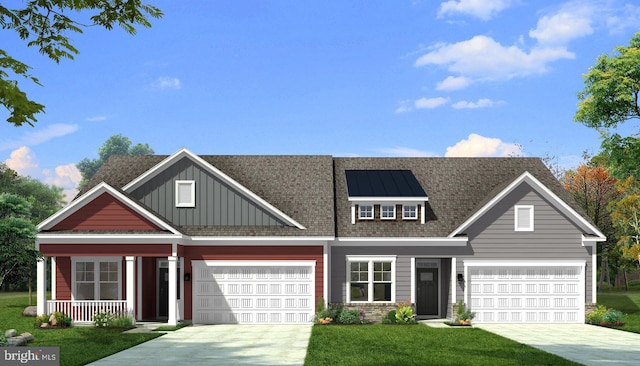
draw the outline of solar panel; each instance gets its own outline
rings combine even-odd
[[[345,170],[349,197],[426,197],[427,195],[415,176],[410,170]]]

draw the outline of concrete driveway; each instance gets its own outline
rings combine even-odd
[[[499,335],[585,365],[638,365],[640,361],[640,334],[616,330],[607,328],[584,324],[478,324],[473,326]]]
[[[192,326],[181,329],[107,357],[90,364],[99,366],[116,365],[154,366],[165,365],[173,366],[185,364],[194,365],[303,365],[311,333],[312,325],[208,325]]]

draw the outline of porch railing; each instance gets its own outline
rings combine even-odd
[[[127,304],[126,300],[47,300],[47,315],[57,311],[61,312],[71,317],[75,323],[88,323],[92,322],[95,313],[105,311],[120,315],[131,315],[131,312],[127,308]]]

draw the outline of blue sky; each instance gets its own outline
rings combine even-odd
[[[75,59],[54,63],[6,31],[2,31],[2,48],[29,65],[44,86],[18,80],[31,98],[47,106],[34,128],[0,123],[0,160],[22,173],[65,188],[70,196],[81,178],[74,165],[85,157],[96,158],[98,149],[110,135],[123,134],[136,143],[147,143],[159,154],[170,154],[185,146],[196,154],[326,154],[340,156],[551,156],[564,168],[578,165],[583,151],[597,153],[600,143],[597,132],[573,121],[577,101],[576,94],[583,86],[582,76],[600,54],[611,53],[616,45],[626,45],[640,26],[640,5],[630,0],[573,1],[507,0],[394,1],[239,1],[148,0],[163,10],[166,15],[133,37],[120,30],[89,28],[81,35],[71,34],[72,42],[81,52]],[[626,131],[637,130],[638,126],[627,122]],[[0,110],[2,121],[7,119],[7,110]]]

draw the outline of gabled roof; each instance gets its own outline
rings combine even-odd
[[[77,199],[73,201],[68,205],[48,218],[38,225],[38,231],[46,231],[50,230],[60,223],[92,202],[97,198],[104,194],[108,194],[116,200],[120,202],[130,209],[158,227],[159,229],[178,236],[182,235],[178,230],[146,208],[134,200],[130,198],[124,193],[114,188],[103,182],[97,185]]]
[[[601,239],[605,238],[604,234],[587,219],[583,217],[570,206],[556,195],[556,194],[544,185],[530,173],[527,171],[521,175],[510,183],[496,194],[492,194],[487,197],[488,201],[485,203],[457,228],[449,234],[449,237],[454,237],[467,229],[488,211],[515,189],[523,184],[527,184],[554,206],[558,210],[571,220],[586,233]]]
[[[263,156],[195,155],[183,149],[172,155],[113,156],[107,161],[79,194],[79,198],[93,187],[103,181],[114,187],[121,187],[132,190],[175,161],[186,157],[204,169],[238,190],[240,186],[248,197],[257,197],[256,203],[262,201],[265,207],[273,207],[272,213],[280,212],[279,217],[288,217],[289,222],[296,223],[300,226],[283,226],[177,226],[182,233],[192,236],[264,236],[334,237],[333,189],[332,158],[328,156]]]
[[[492,199],[526,171],[559,200],[577,216],[575,220],[585,229],[595,228],[579,206],[551,173],[539,158],[449,158],[435,157],[433,158],[334,158],[336,205],[336,236],[342,238],[417,237],[447,237],[457,229]],[[345,171],[350,170],[385,170],[388,169],[410,170],[428,194],[426,205],[426,224],[397,220],[382,223],[376,220],[358,221],[355,225],[351,225],[351,205],[349,201]]]

